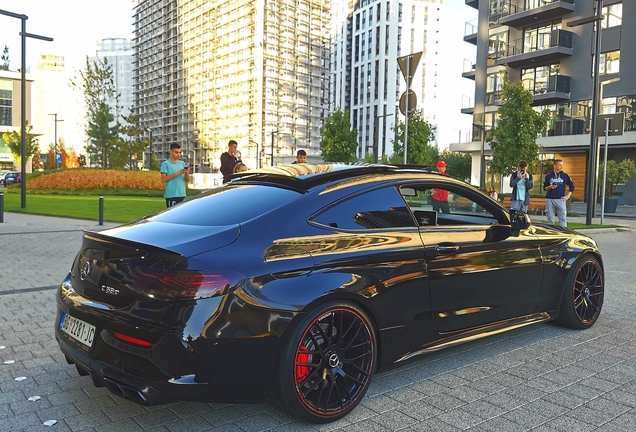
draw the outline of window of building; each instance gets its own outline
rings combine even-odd
[[[502,56],[506,49],[508,40],[508,32],[507,31],[498,33],[489,36],[488,49],[488,53],[487,66],[494,66],[497,58]]]
[[[604,53],[600,53],[599,76],[618,74],[620,69],[620,50],[616,50],[618,51],[613,51]]]
[[[534,68],[522,69],[521,77],[524,88],[534,94],[542,94],[555,89],[549,89],[550,79],[551,76],[558,76],[560,69],[560,64],[554,64],[552,65],[541,66]]]
[[[486,90],[486,104],[490,105],[494,104],[498,100],[499,100],[503,84],[502,79],[500,73],[493,73],[487,75]]]
[[[602,7],[602,14],[603,18],[601,21],[601,28],[607,28],[622,25],[622,3],[617,3],[610,5]]]
[[[561,21],[555,21],[551,23],[524,28],[523,35],[524,33],[522,51],[523,53],[532,52],[546,49],[557,44],[557,40],[551,40],[554,38],[558,37],[558,32],[554,31],[561,29]],[[508,55],[517,54],[509,52]]]
[[[0,88],[0,126],[12,126],[12,90],[9,90]],[[7,84],[12,85],[11,81],[6,80]],[[1,80],[0,85],[4,84],[5,80]]]

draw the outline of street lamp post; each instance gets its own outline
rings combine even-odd
[[[274,134],[277,134],[279,131],[280,130],[270,131],[271,137],[271,166],[274,166]]]
[[[58,169],[57,154],[58,137],[57,132],[57,123],[65,120],[60,119],[59,121],[57,117],[58,115],[59,114],[56,113],[52,114],[48,114],[54,116],[55,127],[54,144],[54,165],[55,169]]]
[[[0,15],[3,15],[19,19],[21,20],[21,30],[20,34],[21,38],[21,180],[21,208],[26,208],[26,38],[28,37],[48,41],[53,41],[53,38],[32,34],[26,32],[26,21],[29,16],[22,14],[18,14],[0,9]]]
[[[603,0],[596,0],[594,15],[576,20],[567,23],[567,27],[575,27],[589,23],[595,23],[594,73],[593,80],[592,115],[591,121],[589,159],[588,160],[586,186],[586,225],[591,225],[596,209],[596,199],[595,190],[598,165],[598,155],[596,131],[596,125],[598,112],[600,59],[601,41],[601,30],[600,22],[603,17],[601,14]]]

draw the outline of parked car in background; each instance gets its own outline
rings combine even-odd
[[[0,175],[0,184],[4,185],[8,185],[18,183],[22,182],[21,181],[21,173],[13,171],[9,171],[9,172],[4,173],[4,175]]]
[[[69,364],[115,394],[146,405],[182,400],[213,402],[258,402],[270,398],[286,411],[309,422],[322,423],[337,420],[352,411],[363,398],[376,372],[440,349],[544,321],[580,330],[592,327],[602,311],[605,284],[601,254],[594,240],[567,228],[532,222],[524,212],[510,211],[471,185],[427,169],[408,166],[303,163],[242,172],[226,183],[157,214],[129,224],[99,232],[85,231],[80,249],[57,293],[55,336]],[[453,197],[448,213],[437,213],[427,199],[435,188],[447,190]]]

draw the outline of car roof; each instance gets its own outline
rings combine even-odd
[[[247,183],[272,183],[282,185],[303,192],[313,187],[335,181],[353,178],[369,174],[410,173],[432,173],[430,166],[416,165],[396,165],[353,163],[331,163],[317,164],[304,163],[277,166],[245,171],[232,176],[232,184]]]

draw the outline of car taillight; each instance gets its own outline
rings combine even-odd
[[[147,269],[135,268],[127,275],[124,282],[129,288],[145,296],[160,300],[194,300],[226,294],[235,288],[237,283],[243,279],[242,275],[232,271],[221,272],[209,271],[172,270],[162,271],[154,269]]]
[[[140,339],[129,336],[118,332],[114,332],[113,335],[118,339],[122,341],[143,347],[151,347],[152,345],[150,342]]]

